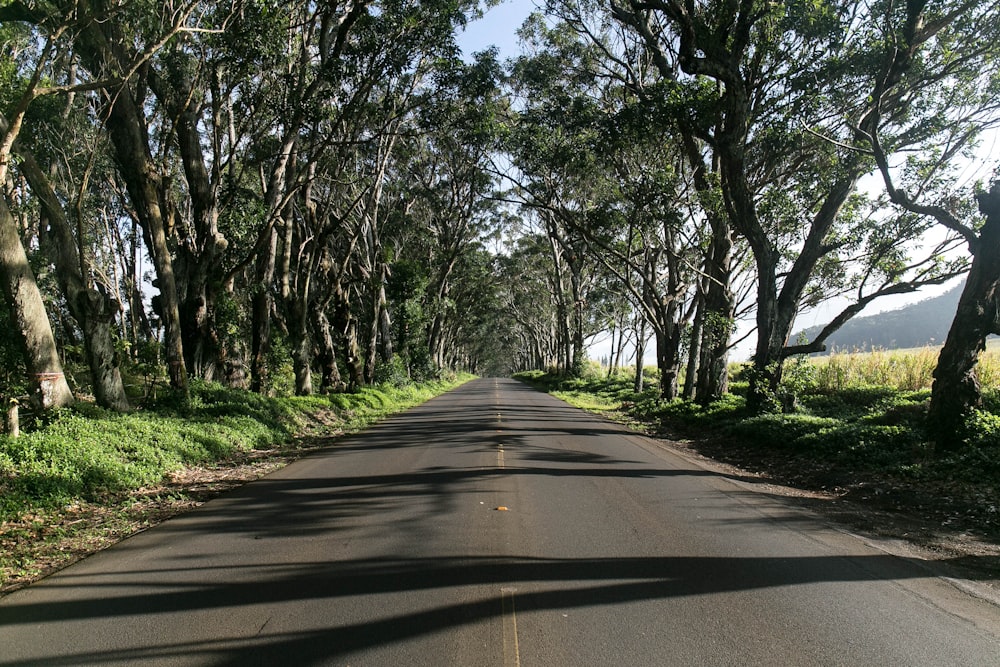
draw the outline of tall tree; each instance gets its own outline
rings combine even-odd
[[[939,454],[954,451],[961,447],[967,433],[967,421],[972,411],[982,405],[982,392],[976,368],[988,336],[992,334],[1000,334],[1000,182],[995,182],[990,190],[978,195],[979,210],[986,220],[976,233],[971,247],[974,257],[969,275],[960,298],[957,311],[942,349],[935,369],[931,400],[928,413],[929,430]]]
[[[940,282],[953,275],[934,257],[909,259],[906,248],[924,231],[900,218],[887,225],[871,223],[876,219],[865,214],[866,201],[857,188],[860,178],[875,166],[869,155],[855,145],[851,130],[830,119],[866,117],[870,104],[863,87],[844,73],[859,64],[845,66],[844,43],[864,32],[848,29],[866,9],[851,2],[804,5],[776,5],[772,3],[683,3],[670,0],[662,2],[611,2],[615,17],[641,35],[669,91],[696,90],[689,107],[694,130],[718,161],[720,210],[752,250],[757,278],[756,310],[757,338],[750,398],[756,408],[769,404],[781,379],[782,361],[792,354],[821,350],[826,336],[878,296],[915,290],[922,284]],[[801,347],[788,342],[798,311],[833,293],[843,293],[857,291],[856,302],[839,314],[818,338]],[[905,110],[906,98],[893,100],[896,111]],[[914,139],[900,135],[898,150]]]

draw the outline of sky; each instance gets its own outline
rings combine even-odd
[[[469,24],[458,40],[466,57],[496,45],[501,59],[512,58],[521,53],[516,32],[530,14],[539,8],[534,0],[507,0],[487,11],[483,18]],[[914,302],[935,296],[955,286],[956,281],[945,285],[924,289],[918,293],[884,298],[871,304],[860,316],[864,316],[901,307]],[[845,298],[801,314],[796,323],[796,331],[827,322],[849,302]],[[981,151],[984,160],[996,164],[996,156],[1000,155],[1000,133],[991,136],[985,141]],[[610,343],[605,335],[590,344],[588,352],[591,359],[597,360],[610,354]],[[752,353],[755,337],[751,336],[733,351],[733,360],[747,360]],[[645,364],[653,363],[652,345],[648,347]],[[751,324],[747,322],[737,336],[742,336]]]
[[[506,0],[489,10],[482,19],[470,23],[464,32],[459,35],[458,42],[467,58],[473,53],[496,45],[502,59],[516,56],[520,53],[516,32],[531,13],[537,9],[534,0]]]

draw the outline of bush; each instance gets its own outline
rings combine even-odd
[[[405,386],[411,382],[405,359],[399,355],[393,355],[390,361],[381,363],[375,366],[374,380],[376,384],[381,384],[399,387]]]
[[[760,415],[740,421],[729,429],[730,433],[758,444],[771,445],[783,448],[795,448],[798,441],[802,436],[834,428],[841,423],[836,419],[798,413],[784,414],[768,414]]]

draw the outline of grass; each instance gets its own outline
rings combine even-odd
[[[0,435],[0,591],[31,580],[41,573],[196,504],[212,494],[265,473],[309,450],[311,443],[329,444],[329,437],[357,431],[386,416],[425,401],[470,379],[467,375],[450,380],[403,386],[381,385],[352,394],[275,398],[203,383],[193,383],[190,400],[180,405],[169,397],[141,412],[120,415],[86,404],[58,411],[16,438]]]
[[[706,406],[684,401],[662,402],[656,397],[655,382],[649,382],[642,393],[633,392],[631,372],[608,378],[595,372],[571,381],[536,372],[519,377],[580,407],[640,426],[648,432],[686,441],[700,453],[793,486],[877,504],[882,509],[917,512],[935,522],[1000,540],[1000,379],[1000,354],[991,351],[983,364],[985,407],[974,416],[964,448],[952,455],[936,458],[923,429],[935,350],[840,355],[790,362],[787,374],[796,391],[796,411],[786,414],[749,414],[745,404],[746,385],[735,368],[732,392],[721,400]]]
[[[932,374],[937,362],[939,348],[926,347],[892,351],[880,350],[859,353],[839,352],[810,359],[810,365],[814,368],[816,389],[827,391],[837,391],[860,386],[873,386],[890,387],[905,391],[913,391],[930,388],[933,380]],[[989,387],[1000,387],[1000,349],[991,345],[981,356],[978,371],[983,385]]]

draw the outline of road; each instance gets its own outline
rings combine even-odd
[[[0,600],[0,665],[470,665],[474,666],[709,665],[1000,665],[1000,609],[965,593],[918,562],[890,555],[747,482],[704,468],[658,444],[512,381],[483,378],[139,535]]]

